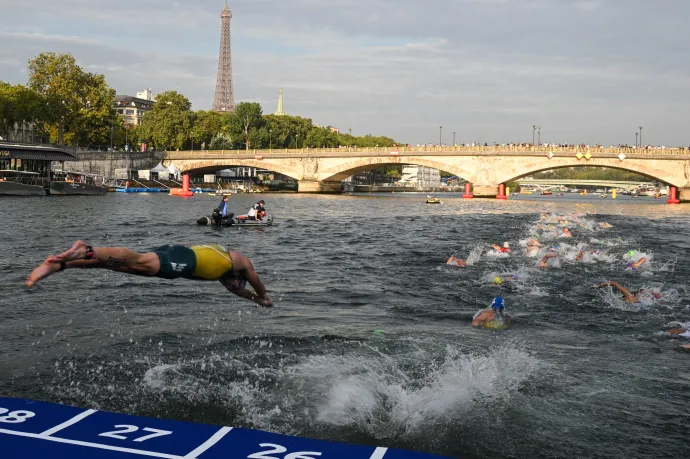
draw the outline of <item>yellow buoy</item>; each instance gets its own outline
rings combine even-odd
[[[616,195],[617,191],[615,188],[612,191],[612,199],[616,199]]]
[[[510,196],[510,189],[511,188],[507,187],[505,189],[505,194],[506,196]]]

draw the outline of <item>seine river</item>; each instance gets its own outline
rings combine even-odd
[[[669,206],[652,198],[516,197],[509,200],[462,200],[461,194],[441,195],[442,205],[426,205],[421,194],[321,195],[261,194],[276,225],[265,229],[197,227],[196,218],[210,214],[219,199],[205,195],[184,199],[162,194],[111,194],[101,197],[2,198],[0,268],[0,394],[156,417],[262,429],[308,437],[403,448],[460,458],[608,458],[689,457],[690,355],[665,330],[690,322],[688,279],[690,205]],[[265,310],[229,294],[218,283],[136,277],[103,270],[72,270],[56,274],[29,291],[23,279],[45,256],[66,250],[78,238],[95,245],[127,246],[140,251],[166,243],[219,243],[251,257],[276,306]],[[470,326],[472,315],[501,294],[517,322],[506,331],[476,330]],[[533,234],[546,244],[559,243],[560,264],[541,271],[520,245]],[[633,305],[608,288],[593,290],[590,285],[614,279],[631,290],[643,288],[662,294]],[[568,217],[572,239],[556,238],[562,228],[548,218],[538,226],[541,214],[587,213]],[[244,213],[259,195],[233,195],[229,202],[234,213]],[[650,260],[638,271],[625,271],[626,255],[631,248]],[[509,241],[514,250],[507,257],[488,254],[489,244]],[[586,261],[575,261],[576,247],[583,244],[602,253]],[[472,263],[466,269],[451,269],[443,264],[452,253]],[[490,284],[493,276],[514,276],[518,279],[500,287]]]

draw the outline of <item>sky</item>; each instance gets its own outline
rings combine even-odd
[[[410,144],[437,143],[462,142],[532,142],[533,125],[540,126],[542,143],[633,144],[640,125],[645,145],[690,145],[687,111],[690,107],[690,37],[686,32],[690,6],[689,0],[263,0],[231,0],[233,72],[236,101],[260,102],[265,114],[276,111],[279,88],[283,87],[285,111],[357,135],[385,135]],[[194,111],[212,108],[220,38],[220,14],[225,0],[21,0],[0,0],[3,26],[0,30],[0,79],[14,84],[27,82],[27,62],[42,51],[71,52],[86,71],[103,74],[117,93],[130,95],[149,87],[156,93],[174,89],[191,99]]]

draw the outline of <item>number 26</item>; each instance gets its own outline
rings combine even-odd
[[[131,425],[116,425],[114,427],[123,430],[118,430],[102,433],[98,435],[101,436],[124,440],[128,437],[119,434],[131,433],[137,431],[139,427]],[[168,431],[145,427],[141,430],[154,433],[132,440],[136,442],[140,442],[157,437],[168,435],[172,433],[172,431]]]
[[[267,451],[254,453],[248,456],[247,459],[280,459],[280,457],[272,456],[268,456],[268,454],[276,453],[280,454],[284,453],[288,450],[280,445],[267,443],[263,443],[258,446],[265,447],[270,447],[274,448]],[[304,451],[302,452],[296,452],[285,455],[282,459],[313,459],[317,456],[321,456],[322,452],[314,452]]]

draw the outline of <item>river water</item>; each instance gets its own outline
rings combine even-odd
[[[185,200],[163,194],[110,194],[100,197],[3,198],[0,263],[0,393],[133,414],[262,429],[315,438],[405,448],[459,458],[689,457],[690,355],[664,330],[690,322],[687,255],[690,206],[670,206],[652,198],[518,197],[507,200],[463,200],[459,194],[442,195],[443,205],[426,205],[422,194],[315,196],[285,194],[263,195],[276,226],[261,229],[197,227],[194,220],[211,212],[218,198],[201,195]],[[276,306],[265,310],[229,294],[218,283],[136,277],[103,270],[71,270],[51,276],[29,292],[23,285],[24,278],[45,256],[66,250],[78,238],[95,245],[127,246],[139,251],[167,243],[219,243],[251,257]],[[509,331],[473,330],[471,316],[500,294],[517,321]],[[546,244],[559,243],[559,263],[542,271],[521,245],[532,234]],[[593,290],[590,285],[612,279],[633,290],[643,288],[663,294],[631,306],[609,288]],[[574,239],[559,239],[560,225],[537,227],[541,214],[573,214],[567,223]],[[633,248],[650,260],[638,271],[625,271],[627,252]],[[233,194],[229,204],[235,213],[244,213],[258,196]],[[509,241],[514,250],[506,257],[487,253],[489,244]],[[603,252],[584,262],[575,260],[577,244]],[[443,264],[452,253],[472,263],[466,269],[451,269]],[[514,273],[519,279],[499,287],[488,282],[495,276],[509,277]]]

